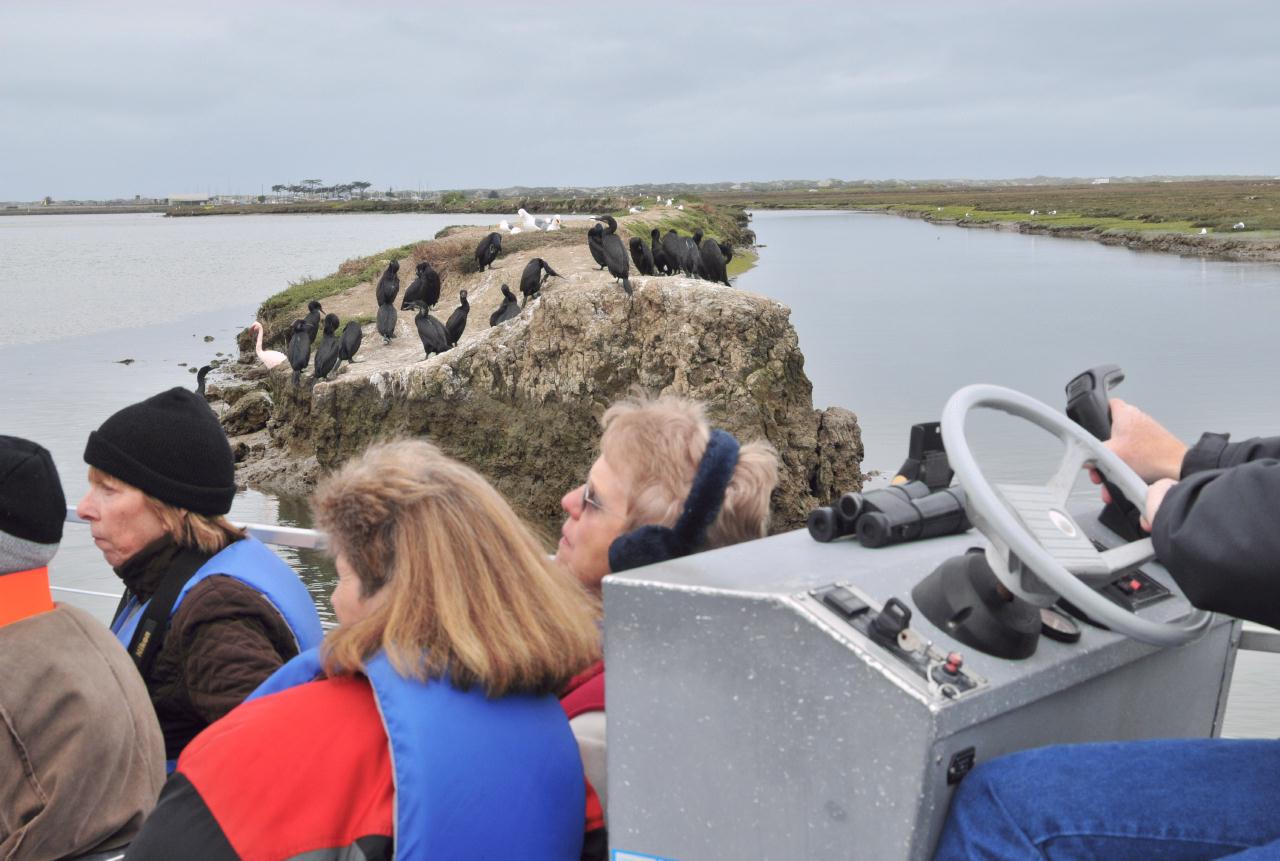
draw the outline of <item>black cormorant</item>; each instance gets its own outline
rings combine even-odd
[[[718,244],[727,265],[733,258],[733,248],[730,243],[720,242]]]
[[[311,341],[314,341],[319,330],[320,322],[323,316],[323,309],[320,302],[316,300],[311,300],[308,305],[308,313],[304,319]]]
[[[700,250],[701,265],[706,279],[710,281],[723,283],[727,286],[731,286],[727,276],[725,259],[718,243],[714,239],[708,238],[703,240]]]
[[[490,266],[501,250],[501,234],[497,232],[491,232],[480,242],[475,251],[475,259],[480,271]]]
[[[206,379],[207,375],[212,369],[212,365],[206,365],[199,368],[196,379],[197,380],[196,393],[202,397],[205,397]]]
[[[400,288],[398,272],[399,268],[399,260],[391,260],[376,286],[375,295],[379,306],[393,303]]]
[[[640,275],[655,275],[654,261],[651,251],[646,243],[640,237],[632,237],[629,242],[630,255]]]
[[[330,313],[324,317],[324,329],[322,337],[316,347],[314,363],[314,380],[323,380],[331,373],[338,364],[340,344],[336,334],[340,321],[336,314]]]
[[[662,247],[659,228],[654,228],[650,231],[651,241],[651,254],[654,264],[655,273],[665,274],[669,275],[674,273],[675,268]]]
[[[603,249],[604,226],[598,222],[590,228],[587,234],[588,246],[591,254],[600,269],[606,268],[607,264]]]
[[[439,301],[441,285],[440,276],[429,261],[422,261],[417,266],[417,278],[404,295],[400,310],[409,310],[414,302],[421,301],[433,308]]]
[[[357,321],[351,320],[345,326],[340,340],[339,351],[339,359],[350,362],[354,362],[354,357],[358,351],[362,341],[362,327]]]
[[[561,277],[541,257],[535,257],[527,263],[522,273],[520,285],[520,290],[523,295],[522,306],[530,299],[538,295],[548,277]]]
[[[389,343],[390,339],[396,337],[395,333],[398,314],[394,304],[385,304],[379,307],[376,320],[376,328],[378,332],[384,339],[384,344]]]
[[[468,294],[466,288],[459,291],[459,307],[454,310],[445,324],[446,333],[450,347],[456,345],[464,331],[469,313]]]
[[[685,246],[684,239],[673,229],[669,229],[667,233],[662,237],[661,244],[662,253],[666,256],[672,274],[684,269],[684,250]]]
[[[408,310],[412,304],[422,299],[423,285],[423,273],[426,265],[425,261],[417,263],[415,278],[404,292],[400,308],[402,310]]]
[[[681,237],[683,245],[681,252],[681,268],[688,275],[700,278],[705,277],[702,268],[700,248],[691,237]]]
[[[414,304],[417,309],[415,324],[425,352],[425,358],[429,358],[433,354],[441,354],[451,347],[444,325],[430,315],[427,306],[422,302],[418,302]]]
[[[610,232],[603,235],[602,240],[604,247],[604,262],[609,268],[609,275],[622,279],[622,289],[626,290],[627,296],[631,296],[631,266],[627,264],[627,250],[618,234]],[[617,229],[618,222],[613,220],[613,215],[604,215],[601,220],[608,219],[612,224],[613,228]]]
[[[311,339],[304,319],[296,319],[292,325],[292,336],[287,347],[289,363],[293,370],[292,380],[295,386],[299,384],[302,370],[307,366],[310,357]]]
[[[499,308],[491,314],[489,322],[491,327],[516,317],[521,312],[518,302],[507,284],[503,284],[501,288],[504,298]]]

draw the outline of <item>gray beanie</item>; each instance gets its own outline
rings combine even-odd
[[[34,442],[12,436],[0,436],[0,575],[44,567],[56,553],[62,536],[66,513],[65,498],[56,468],[48,451]]]

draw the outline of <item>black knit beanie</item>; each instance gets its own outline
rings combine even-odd
[[[12,436],[0,436],[0,575],[42,567],[53,557],[61,540],[66,514],[66,502],[57,471],[49,452],[34,442]]]
[[[235,494],[234,459],[224,432],[204,398],[185,388],[174,388],[116,412],[89,436],[84,455],[87,463],[169,505],[209,516],[227,514]]]

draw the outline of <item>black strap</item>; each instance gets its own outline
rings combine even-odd
[[[149,681],[151,668],[163,645],[169,626],[172,610],[182,589],[190,579],[209,557],[191,549],[185,548],[176,555],[158,588],[144,608],[128,648],[129,653],[144,680]]]

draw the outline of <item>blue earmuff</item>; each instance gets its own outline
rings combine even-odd
[[[732,435],[716,428],[711,433],[680,517],[673,527],[650,525],[642,526],[615,539],[610,546],[608,555],[611,572],[615,573],[684,556],[697,551],[704,543],[707,531],[718,515],[738,461],[739,443]]]

